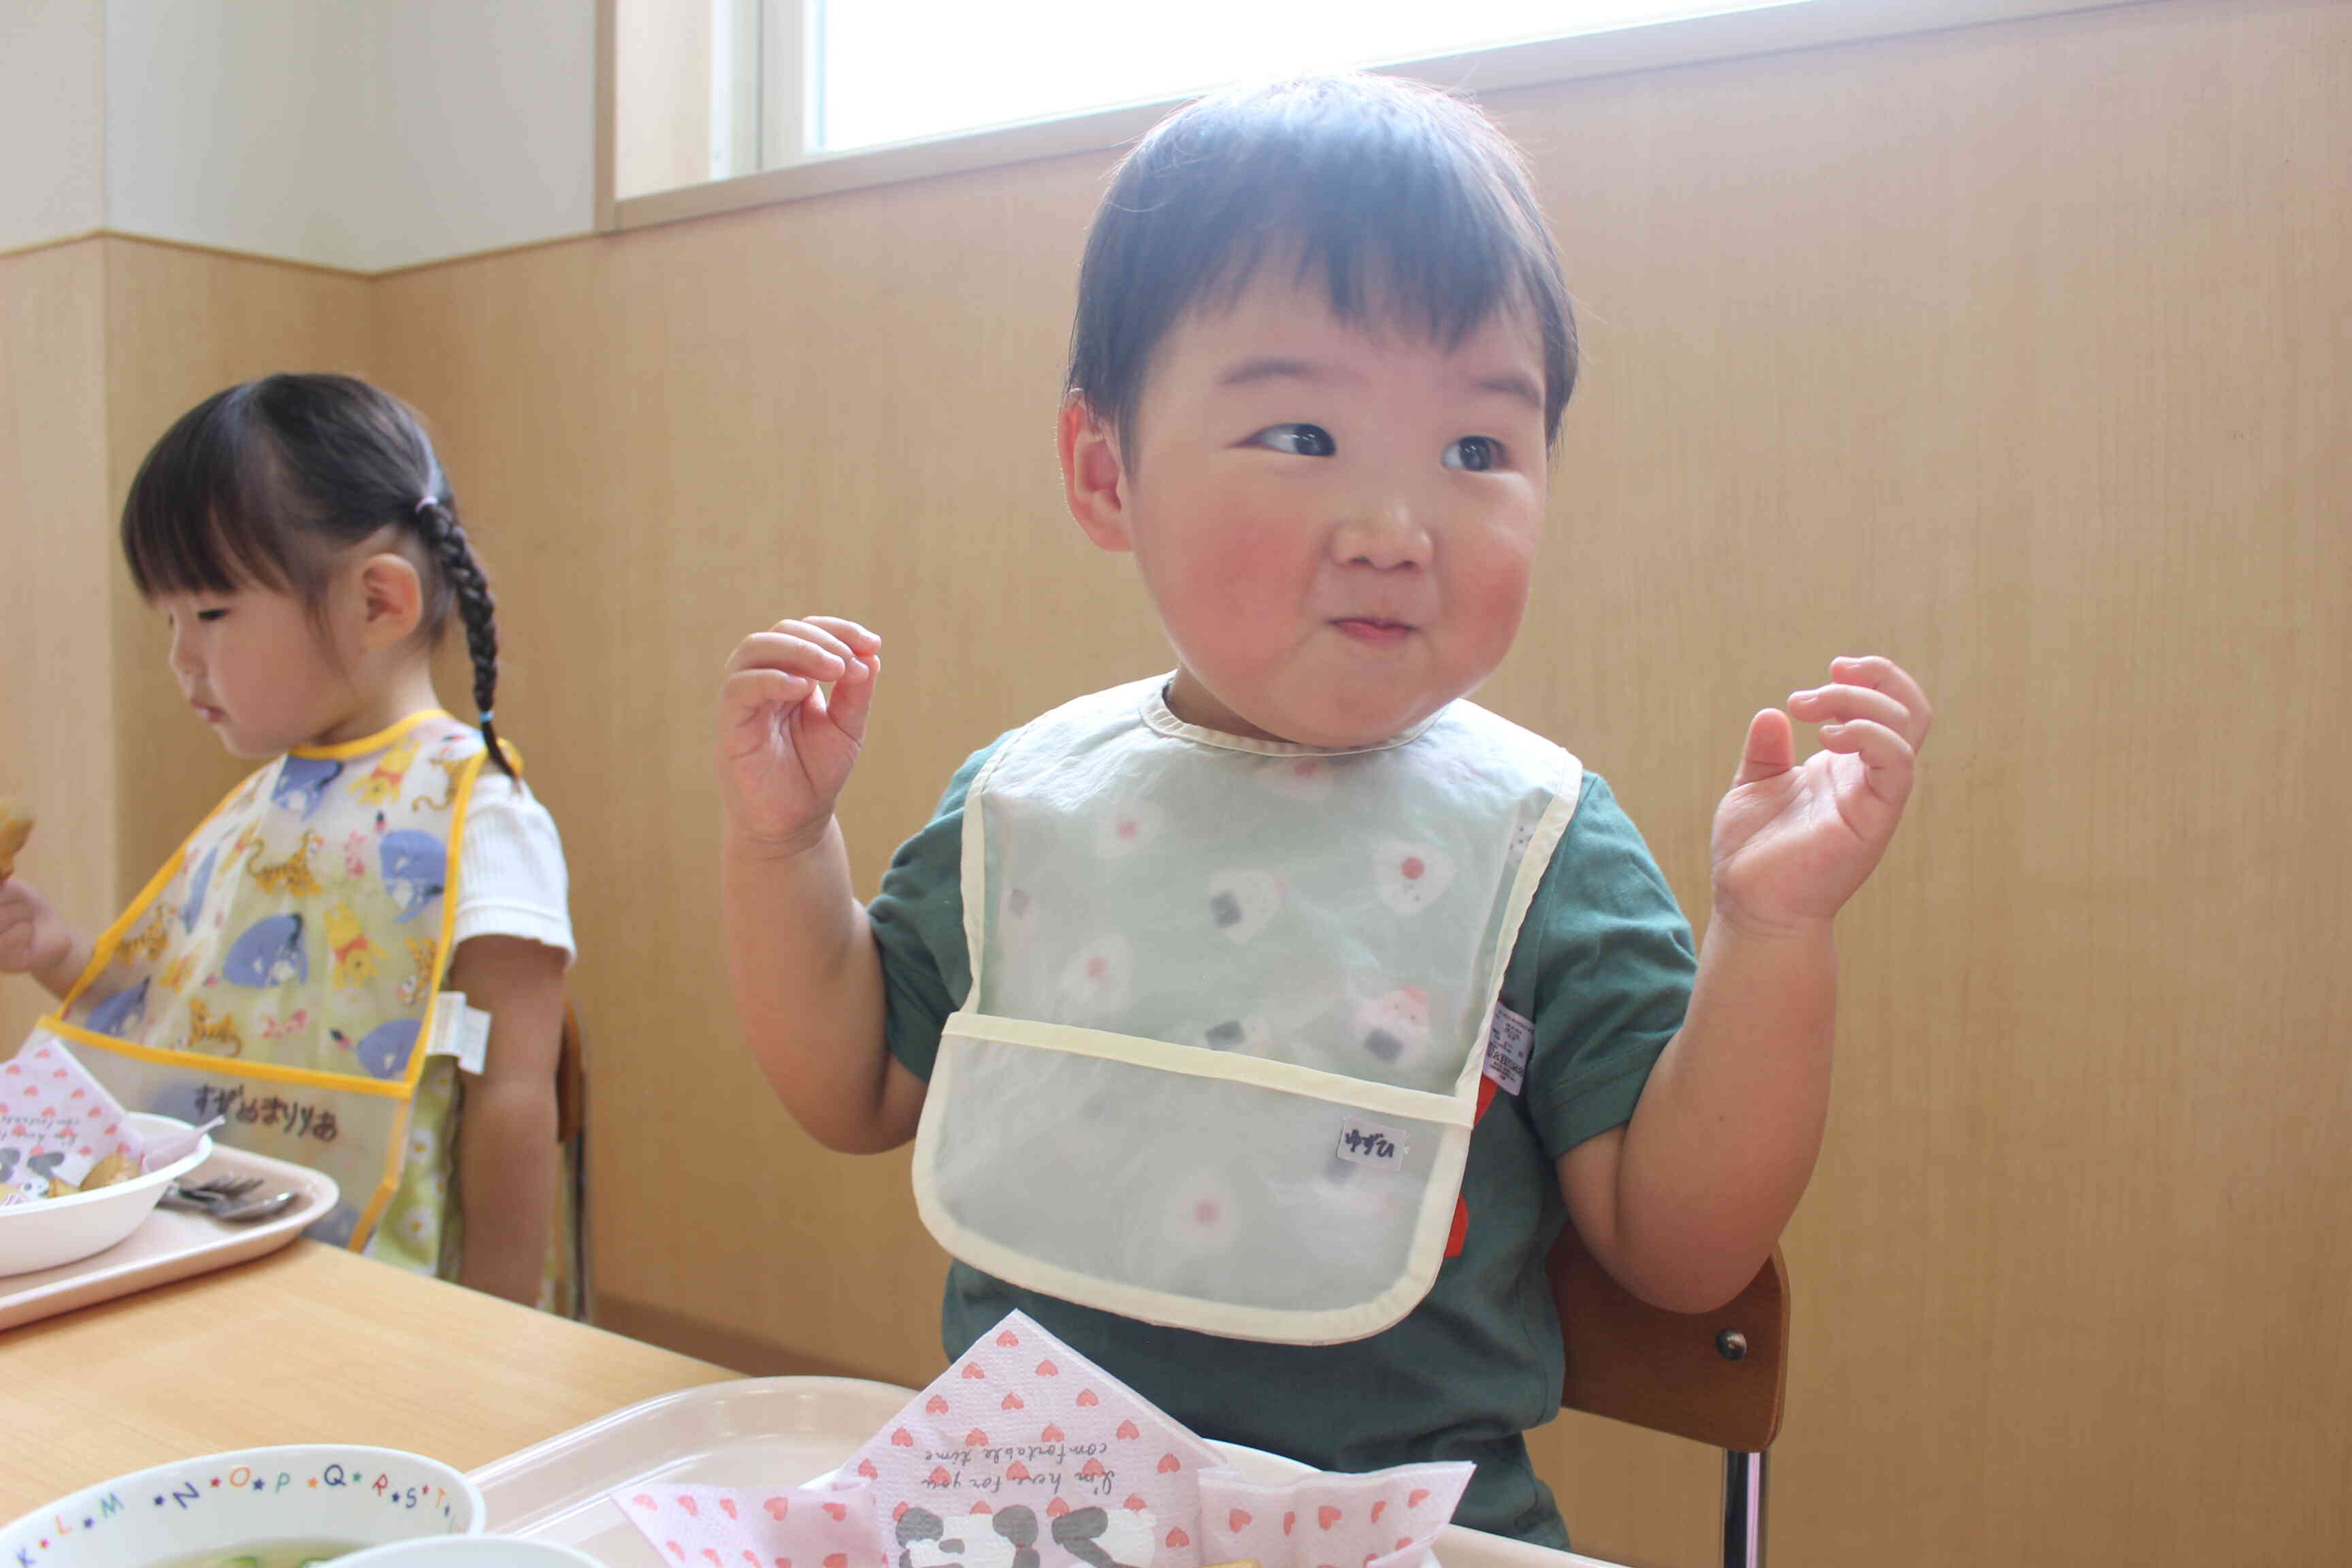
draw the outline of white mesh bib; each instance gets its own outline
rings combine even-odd
[[[1463,700],[1413,734],[1373,749],[1339,752],[1221,735],[1181,723],[1163,704],[1163,677],[1087,697],[1039,718],[1004,743],[971,786],[963,821],[963,900],[974,986],[964,1008],[947,1022],[918,1134],[914,1178],[922,1219],[950,1253],[1011,1283],[1144,1321],[1250,1339],[1319,1344],[1368,1337],[1406,1316],[1435,1281],[1462,1178],[1492,1010],[1524,913],[1578,799],[1580,765],[1561,749]]]

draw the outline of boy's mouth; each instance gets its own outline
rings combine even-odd
[[[1417,628],[1407,623],[1370,616],[1351,616],[1334,619],[1330,624],[1343,634],[1358,641],[1379,645],[1402,641]]]

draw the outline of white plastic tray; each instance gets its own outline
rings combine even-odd
[[[0,1277],[0,1331],[74,1309],[231,1265],[280,1248],[335,1205],[339,1191],[331,1178],[296,1164],[215,1144],[213,1154],[187,1178],[199,1181],[251,1174],[267,1184],[255,1194],[290,1189],[302,1194],[299,1201],[275,1218],[254,1225],[226,1226],[205,1216],[156,1208],[125,1239],[97,1254],[46,1270]]]
[[[478,1468],[469,1476],[485,1496],[488,1532],[572,1546],[612,1568],[670,1568],[607,1496],[614,1489],[646,1483],[741,1487],[807,1483],[834,1470],[918,1392],[881,1383],[839,1378],[782,1377],[726,1382],[688,1389],[627,1407]],[[1435,1554],[1446,1568],[1610,1568],[1605,1563],[1452,1526],[1440,1536]],[[1237,1469],[1271,1479],[1305,1468],[1292,1460],[1220,1442]]]

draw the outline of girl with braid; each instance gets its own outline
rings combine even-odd
[[[276,375],[221,391],[184,415],[150,452],[131,488],[121,540],[138,591],[170,624],[172,670],[190,705],[234,755],[268,760],[205,820],[123,916],[95,937],[75,928],[23,879],[0,881],[0,971],[28,973],[61,1000],[35,1037],[61,1039],[126,1106],[199,1121],[220,1116],[219,1140],[320,1169],[338,1182],[341,1202],[310,1235],[407,1268],[570,1314],[579,1311],[577,1188],[557,1142],[556,1079],[572,941],[561,841],[493,721],[499,654],[493,597],[420,419],[396,398],[342,375]],[[474,725],[446,712],[434,690],[430,656],[452,619],[461,626],[473,660]]]

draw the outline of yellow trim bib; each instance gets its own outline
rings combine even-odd
[[[343,1204],[308,1234],[432,1272],[446,1196],[437,1186],[422,1210],[409,1199],[403,1164],[427,1148],[446,1163],[457,1098],[446,1068],[427,1080],[427,1055],[455,920],[464,823],[474,784],[487,757],[478,731],[439,710],[427,710],[375,735],[333,747],[296,749],[245,780],[205,821],[99,942],[89,966],[46,1026],[76,1046],[87,1067],[128,1107],[198,1121],[225,1116],[221,1141],[325,1171],[343,1188]],[[401,1237],[375,1233],[397,1191],[410,1217]]]

